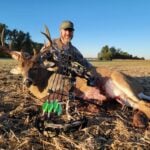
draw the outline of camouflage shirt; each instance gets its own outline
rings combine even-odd
[[[68,53],[66,54],[70,54],[72,59],[72,61],[76,61],[77,62],[83,66],[88,70],[90,70],[92,66],[83,56],[76,47],[74,47],[71,43],[71,41],[68,46],[69,47],[64,47],[63,43],[62,43],[60,38],[56,39],[53,40],[53,45],[56,49],[60,50],[65,51]]]

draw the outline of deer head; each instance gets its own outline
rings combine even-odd
[[[11,70],[11,73],[16,74],[21,74],[23,76],[23,80],[24,84],[28,87],[32,84],[36,84],[37,80],[39,80],[38,74],[39,75],[41,71],[41,75],[45,73],[42,72],[46,72],[46,68],[45,70],[43,63],[41,61],[41,55],[42,55],[46,52],[50,50],[52,46],[52,42],[48,28],[45,25],[45,33],[43,32],[41,33],[45,35],[48,40],[48,43],[44,44],[44,45],[39,52],[37,50],[33,49],[33,55],[30,55],[29,53],[21,51],[20,52],[6,47],[4,43],[4,29],[2,32],[1,37],[1,41],[2,45],[0,47],[0,51],[9,55],[14,59],[18,61],[18,66],[17,66]],[[48,75],[50,73],[49,71]],[[47,75],[46,73],[45,77]]]

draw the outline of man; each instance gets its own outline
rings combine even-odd
[[[90,76],[88,83],[88,84],[93,86],[94,84],[94,77],[93,77],[96,72],[95,73],[95,68],[87,61],[76,47],[72,45],[71,41],[73,37],[74,33],[74,26],[73,22],[69,21],[63,21],[60,26],[60,37],[56,39],[53,40],[53,44],[55,47],[61,51],[66,51],[67,54],[70,55],[72,60],[70,61],[75,61],[82,65],[83,66],[84,66]]]
[[[95,68],[86,60],[76,47],[72,45],[71,41],[73,37],[74,31],[74,24],[70,21],[63,21],[60,26],[60,37],[52,41],[52,45],[54,49],[49,51],[50,52],[49,54],[53,52],[57,52],[58,55],[64,53],[69,57],[65,59],[63,63],[62,59],[57,61],[60,66],[62,66],[68,63],[67,61],[67,59],[71,59],[68,61],[77,62],[85,68],[86,72],[83,73],[86,77],[88,80],[88,82],[87,83],[92,86],[93,86],[95,81],[93,76],[96,72],[95,73]],[[49,56],[51,56],[50,54]],[[64,68],[63,66],[62,68]],[[72,58],[69,58],[70,57]]]
[[[53,40],[53,43],[54,45],[57,49],[67,51],[67,53],[71,55],[72,56],[72,60],[75,61],[76,61],[80,64],[84,66],[87,70],[90,70],[92,66],[82,55],[77,48],[72,45],[71,41],[73,37],[74,31],[74,24],[70,21],[63,21],[60,26],[60,37],[56,39]]]

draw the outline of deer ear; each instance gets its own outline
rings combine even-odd
[[[11,73],[16,75],[21,74],[21,70],[17,65],[15,68],[11,69],[10,73]]]

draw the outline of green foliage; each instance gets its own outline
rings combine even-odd
[[[140,59],[144,60],[143,56],[142,58],[140,58],[136,56],[131,56],[133,55],[126,53],[128,52],[125,52],[120,49],[116,49],[115,47],[110,47],[110,49],[108,45],[104,45],[106,46],[102,47],[101,51],[98,53],[98,59],[101,60],[105,60],[120,59]]]
[[[15,29],[9,33],[9,37],[8,41],[9,39],[9,44],[12,50],[13,49],[20,51],[21,50],[26,51],[30,53],[31,49],[32,51],[32,47],[31,45],[32,41],[31,41],[29,33],[24,33],[23,31],[19,31]]]
[[[100,53],[98,54],[98,58],[101,60],[111,60],[112,58],[112,53],[107,45],[103,47],[102,48],[102,49]]]

